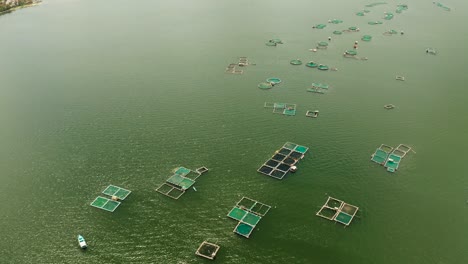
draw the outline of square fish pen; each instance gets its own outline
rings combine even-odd
[[[384,166],[388,172],[395,172],[399,167],[400,161],[405,157],[408,152],[412,150],[409,146],[402,144],[398,145],[398,147],[394,148],[387,145],[382,144],[375,152],[375,153],[371,155],[371,161],[372,161]]]
[[[227,215],[228,217],[240,222],[234,228],[233,232],[245,237],[249,238],[254,229],[259,222],[268,212],[271,208],[271,206],[261,203],[255,200],[251,199],[247,197],[243,197],[233,208]]]
[[[195,253],[197,255],[208,259],[213,260],[215,259],[216,255],[220,248],[221,247],[217,245],[206,241],[204,241],[199,247]]]
[[[329,220],[338,222],[346,226],[348,226],[351,222],[359,209],[359,208],[353,205],[349,204],[337,199],[329,196],[326,202],[316,214],[316,215]]]
[[[297,104],[281,103],[275,103],[265,102],[264,104],[264,108],[272,108],[273,110],[272,112],[276,114],[281,114],[289,116],[294,116],[296,113]]]
[[[188,189],[194,185],[196,181],[196,179],[204,173],[209,170],[205,167],[201,167],[194,171],[184,167],[177,167],[173,172],[174,174],[167,179],[165,183],[161,184],[156,190],[156,191],[169,197],[175,199],[179,199],[186,191]]]
[[[102,193],[111,197],[111,199],[105,197],[99,196],[93,200],[93,201],[90,205],[97,208],[105,210],[110,212],[114,212],[118,206],[122,203],[117,200],[123,200],[128,197],[128,195],[132,192],[128,190],[117,186],[111,185],[109,185]]]
[[[300,160],[304,158],[305,154],[309,148],[304,146],[289,142],[288,142],[283,145],[281,149],[276,151],[274,155],[261,166],[257,171],[263,174],[280,180],[284,178],[291,169],[291,167],[295,166]]]

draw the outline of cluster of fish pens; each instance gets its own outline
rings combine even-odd
[[[412,150],[409,146],[402,144],[398,145],[396,148],[383,144],[371,155],[371,161],[379,164],[384,166],[389,172],[395,172],[399,167],[400,161]]]

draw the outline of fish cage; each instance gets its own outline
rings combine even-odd
[[[124,201],[132,191],[113,185],[110,185],[106,187],[102,193],[111,197],[110,199],[105,197],[99,196],[93,200],[90,205],[97,208],[105,210],[110,212],[114,212],[117,207],[122,203],[118,200]]]
[[[303,62],[299,59],[293,59],[295,60],[291,60],[290,63],[290,64],[295,65],[301,65],[302,63]]]
[[[247,197],[243,197],[231,210],[226,216],[239,222],[234,229],[233,232],[245,237],[248,239],[256,226],[264,216],[268,213],[271,208],[271,206],[265,204],[255,200]]]
[[[304,146],[289,142],[286,142],[280,150],[275,151],[274,155],[269,159],[257,170],[258,172],[276,179],[281,180],[290,172],[291,168],[297,164],[305,155],[309,148]]]
[[[195,253],[196,255],[212,260],[214,260],[220,248],[220,246],[216,244],[208,242],[209,241],[203,241],[198,248]]]
[[[289,116],[294,116],[296,113],[296,109],[297,105],[296,104],[282,103],[275,103],[265,102],[264,104],[264,108],[272,108],[273,110],[272,112],[276,114],[281,114]]]
[[[174,199],[178,199],[190,188],[195,184],[197,179],[204,173],[208,171],[208,168],[204,167],[201,167],[195,170],[191,170],[187,168],[183,167],[178,167],[173,170],[173,175],[169,177],[166,181],[156,188],[156,191],[162,194]]]
[[[359,209],[358,207],[332,197],[328,197],[327,201],[325,203],[316,214],[318,216],[329,220],[338,222],[346,226],[349,226],[356,214]]]

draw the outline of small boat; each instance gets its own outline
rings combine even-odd
[[[318,117],[319,111],[317,110],[315,110],[312,115],[313,119],[314,118]]]
[[[86,249],[87,247],[86,241],[85,240],[83,236],[79,235],[77,236],[79,237],[77,237],[79,245],[81,249]]]

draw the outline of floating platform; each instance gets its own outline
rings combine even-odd
[[[248,239],[256,226],[260,221],[268,212],[271,208],[271,206],[262,203],[244,196],[233,208],[227,215],[228,217],[240,222],[234,228],[233,232],[245,237]]]
[[[112,185],[108,185],[102,193],[111,197],[110,199],[105,197],[99,196],[90,204],[91,206],[111,212],[114,212],[117,207],[122,203],[117,200],[122,200],[126,199],[131,192],[132,191],[116,186]]]
[[[318,216],[329,220],[338,222],[346,226],[347,226],[351,223],[359,208],[356,206],[349,204],[337,199],[329,196],[326,202],[316,214]]]
[[[183,167],[178,167],[172,171],[174,174],[167,179],[165,183],[161,184],[156,190],[156,191],[169,197],[174,199],[178,199],[191,187],[196,183],[196,179],[204,173],[208,171],[208,168],[204,167],[201,167],[195,170],[191,170],[187,168]]]
[[[216,245],[216,244],[205,241],[201,243],[199,247],[195,253],[197,255],[208,259],[213,260],[215,259],[216,255],[220,248],[220,246]]]
[[[286,142],[281,149],[276,151],[274,155],[261,166],[257,171],[263,174],[279,180],[283,179],[295,164],[297,164],[300,160],[304,158],[305,154],[309,148],[304,146],[289,142]]]
[[[401,160],[405,157],[407,153],[411,151],[411,147],[403,144],[397,145],[399,146],[395,148],[382,144],[371,157],[371,161],[373,161],[379,164],[384,166],[389,172],[395,172],[399,167]]]
[[[273,110],[272,112],[276,114],[281,114],[289,116],[294,116],[296,113],[296,109],[297,105],[296,104],[282,103],[275,103],[265,102],[264,104],[264,108],[273,108]]]
[[[396,76],[396,80],[405,81],[405,77],[403,76]]]
[[[322,94],[326,93],[323,91],[323,89],[315,87],[311,87],[313,88],[307,88],[307,91],[310,92],[315,93]]]
[[[426,51],[427,54],[436,55],[437,53],[437,51],[435,49],[431,48],[427,48]]]
[[[329,88],[329,85],[324,83],[312,83],[312,87],[314,88],[327,89]]]

